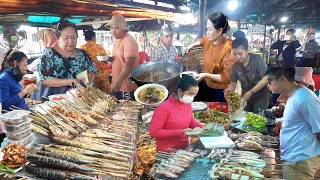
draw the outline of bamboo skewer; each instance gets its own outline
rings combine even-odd
[[[285,166],[285,164],[266,164],[269,165],[281,166]]]
[[[282,170],[264,170],[261,172],[285,172]]]

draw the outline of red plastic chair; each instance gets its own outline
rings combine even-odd
[[[320,52],[318,52],[316,56],[317,58],[315,67],[316,69],[316,73],[318,73],[318,70],[320,66]]]
[[[142,51],[143,52],[139,52],[139,64],[144,64],[142,63],[149,62],[150,61],[150,57],[149,56],[146,52]]]

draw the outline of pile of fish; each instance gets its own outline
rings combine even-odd
[[[212,169],[208,172],[211,178],[214,179],[224,178],[231,179],[243,180],[256,179],[260,179],[265,177],[261,173],[267,165],[266,162],[260,159],[260,155],[252,152],[244,151],[233,151],[233,152],[229,154],[227,158],[225,158],[221,159],[220,163],[213,165]]]
[[[30,116],[33,120],[32,124],[33,130],[38,133],[47,137],[73,138],[86,131],[89,129],[98,127],[100,123],[101,124],[108,124],[117,125],[114,121],[107,116],[112,112],[114,108],[119,102],[111,96],[103,92],[98,89],[91,87],[85,89],[79,85],[78,88],[81,93],[83,98],[74,97],[72,102],[65,98],[64,101],[52,101],[54,105],[47,104],[46,106],[50,106],[48,110],[40,105],[39,107],[46,113],[42,113],[37,111],[31,111]],[[94,101],[100,102],[98,105],[93,102]]]
[[[168,178],[178,178],[180,174],[186,170],[197,157],[199,157],[199,154],[188,151],[180,150],[178,150],[173,153],[169,154],[170,153],[164,153],[162,152],[157,154],[157,159],[162,163],[157,164],[154,171],[156,174],[163,175]]]
[[[226,158],[230,157],[232,155],[233,151],[233,149],[212,149],[211,153],[207,156],[207,158],[216,160],[218,162],[223,159]]]
[[[254,131],[252,132],[240,134],[230,133],[228,134],[231,139],[234,140],[235,143],[238,148],[245,150],[251,150],[255,151],[256,150],[260,151],[261,150],[266,148],[264,147],[268,147],[268,149],[271,149],[270,146],[277,146],[278,142],[278,139],[274,137],[269,136],[265,136],[258,132]]]
[[[217,164],[213,165],[212,169],[208,173],[212,179],[219,179],[221,178],[233,180],[253,180],[264,179],[266,172],[280,172],[280,170],[276,170],[269,165],[278,165],[276,164],[269,164],[264,160],[260,159],[269,156],[262,151],[261,154],[255,153],[250,151],[259,151],[265,149],[264,145],[277,145],[271,143],[277,143],[277,139],[267,136],[262,135],[258,132],[253,132],[240,134],[236,134],[228,132],[228,136],[235,141],[237,147],[243,150],[225,149],[213,149],[211,153],[206,157],[217,160]],[[272,149],[271,147],[267,149]]]
[[[40,112],[32,111],[30,116],[34,119],[33,126],[34,131],[48,137],[54,144],[44,145],[34,150],[27,154],[26,159],[31,162],[26,168],[27,172],[42,178],[53,179],[93,179],[92,175],[100,175],[103,177],[117,177],[127,179],[131,176],[136,154],[137,130],[137,125],[142,105],[133,101],[119,101],[95,88],[91,87],[86,88],[78,87],[83,98],[74,97],[73,103],[67,100],[57,102],[48,109],[42,108],[47,114],[41,114]]]

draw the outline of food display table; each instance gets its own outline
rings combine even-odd
[[[150,138],[148,132],[153,113],[155,108],[141,108],[136,102],[126,101],[121,101],[116,104],[113,109],[109,111],[107,116],[103,117],[110,123],[116,123],[118,128],[129,126],[133,128],[133,130],[129,137],[123,133],[118,135],[127,137],[128,141],[121,145],[134,144],[132,153],[127,152],[133,157],[129,162],[130,166],[127,171],[122,172],[129,175],[127,178],[143,179],[143,177],[149,178],[170,179],[162,174],[157,173],[157,167],[163,161],[169,161],[171,156],[167,154],[156,153],[156,143],[154,139]],[[197,157],[193,159],[183,173],[179,174],[179,177],[171,179],[180,179],[184,180],[195,179],[211,179],[207,171],[211,171],[213,166],[221,161],[220,156],[217,160],[213,154],[212,156],[213,151],[204,147],[204,146],[197,136],[191,136],[191,145],[182,152],[187,156],[197,154]],[[49,102],[44,104],[38,105],[42,107],[35,108],[42,112],[53,113],[53,110],[60,112],[60,115],[71,117],[81,114],[73,104],[69,104],[70,108],[65,104],[57,107],[56,103]],[[220,111],[219,116],[217,119],[220,122],[225,122],[229,120],[226,115],[228,105],[225,103],[211,102],[213,103],[205,103],[207,108],[212,109],[215,111]],[[36,148],[46,144],[52,144],[51,137],[44,137],[44,135],[40,135],[38,130],[34,129],[37,136]],[[116,177],[112,174],[108,174],[108,168],[106,168],[107,172],[105,175],[101,174],[97,176],[91,176],[101,179],[107,179],[112,177],[114,179],[120,179],[124,177]],[[236,146],[229,148],[214,148],[217,149],[221,149],[218,151],[226,151],[221,154],[225,154],[230,150],[234,151],[239,149],[237,140],[232,139]],[[40,179],[22,169],[17,175],[31,179]],[[243,134],[246,133],[240,129],[242,128],[231,127],[232,134]],[[89,132],[95,129],[99,130],[99,126],[105,126],[101,124],[89,129]],[[245,121],[242,116],[234,119],[244,123]],[[259,151],[258,154],[260,154],[262,159],[263,159],[264,154]],[[270,149],[276,149],[278,144],[277,144]],[[126,147],[121,152],[128,150]],[[261,138],[265,136],[257,134]],[[230,135],[230,131],[228,131],[228,136]],[[116,151],[121,155],[120,151]],[[119,176],[122,174],[114,174]],[[159,160],[160,157],[163,160]]]
[[[181,180],[190,179],[211,179],[209,172],[225,171],[227,177],[229,175],[234,177],[237,176],[237,167],[235,166],[228,170],[221,169],[217,171],[213,170],[226,163],[233,158],[237,157],[236,153],[248,153],[243,159],[249,159],[255,156],[261,157],[255,161],[263,164],[263,173],[256,175],[260,176],[271,177],[275,179],[281,179],[283,169],[282,171],[281,161],[279,161],[279,142],[278,137],[274,137],[276,116],[273,114],[273,110],[269,110],[268,112],[262,112],[261,117],[266,116],[266,121],[265,119],[266,126],[260,133],[246,130],[244,131],[242,127],[246,120],[247,111],[232,120],[241,124],[234,126],[232,122],[230,130],[227,130],[228,137],[234,142],[234,146],[228,148],[224,147],[210,148],[205,148],[198,136],[192,136],[190,141],[191,143],[189,147],[182,151],[180,150],[174,151],[173,149],[171,153],[167,153],[157,152],[156,163],[149,175],[157,179],[183,179]],[[184,168],[184,170],[180,169],[180,167],[176,169],[174,167],[180,164],[174,164],[174,161],[179,161],[179,157],[183,157],[187,158],[189,152],[191,157],[193,153],[197,153],[198,157],[194,158],[190,165]],[[214,102],[216,103],[206,103],[208,108],[213,110],[214,113],[216,110],[223,111],[225,104]],[[274,110],[277,116],[281,116],[281,110]],[[249,172],[249,177],[253,177],[255,172]],[[213,141],[220,137],[211,137]],[[249,149],[252,144],[256,149]],[[224,158],[229,159],[228,161],[220,161]],[[201,115],[198,117],[207,119],[208,118]],[[196,111],[195,114],[199,115],[199,111]],[[167,163],[170,168],[165,168]],[[222,174],[216,173],[215,175],[224,175]],[[220,165],[215,168],[215,164]],[[249,153],[255,153],[253,156]],[[272,159],[265,158],[269,156]],[[205,138],[210,139],[210,136]],[[218,117],[217,122],[220,121]],[[267,163],[272,165],[267,165]]]
[[[33,149],[27,151],[26,160],[30,162],[23,170],[19,171],[16,175],[24,178],[35,179],[40,179],[48,175],[64,176],[65,178],[72,179],[77,176],[83,179],[91,179],[95,178],[102,179],[123,179],[134,178],[132,173],[136,158],[136,144],[139,134],[138,126],[141,119],[141,113],[142,105],[134,101],[117,101],[112,97],[94,88],[77,90],[82,94],[81,98],[73,96],[73,101],[62,98],[64,100],[55,100],[36,105],[28,117],[33,119],[31,124],[37,140],[33,145]],[[53,170],[58,173],[52,174]],[[49,167],[53,169],[46,169]]]

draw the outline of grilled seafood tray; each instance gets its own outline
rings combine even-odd
[[[179,179],[183,180],[202,179],[209,179],[208,172],[215,163],[217,161],[208,159],[207,157],[211,152],[211,150],[205,148],[200,141],[197,141],[184,150],[178,150],[170,153],[166,153],[158,152],[157,155],[157,161],[155,167],[151,171],[150,176],[159,179]],[[183,159],[179,158],[183,157]]]
[[[208,174],[208,172],[212,167],[215,164],[211,162],[210,163],[198,162],[193,162],[191,166],[183,173],[177,178],[169,178],[163,175],[157,174],[154,178],[161,180],[169,180],[173,179],[186,180],[211,180],[211,179]]]

